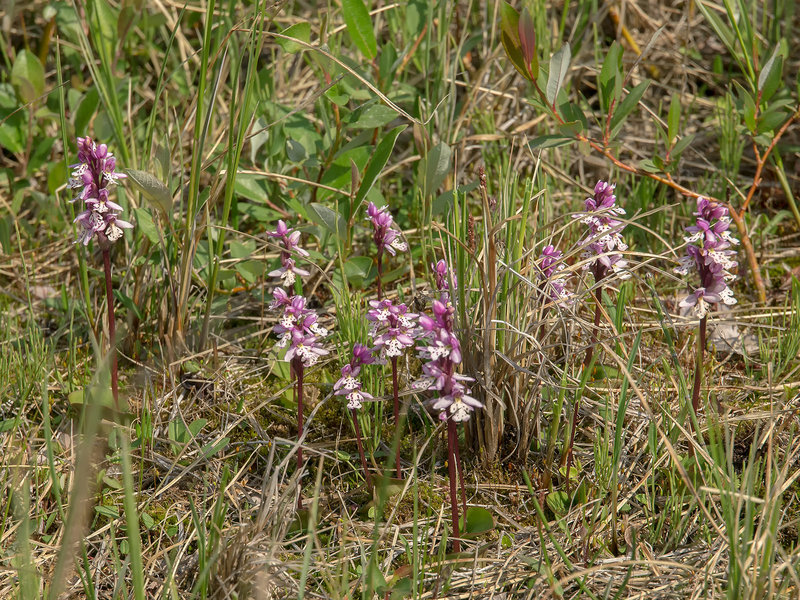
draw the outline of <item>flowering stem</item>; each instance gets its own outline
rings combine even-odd
[[[456,429],[456,441],[454,447],[455,462],[457,470],[458,477],[460,481],[460,485],[462,505],[462,510],[466,520],[466,501],[465,482],[462,464],[460,458],[460,454],[457,433]]]
[[[115,409],[119,411],[118,392],[118,375],[116,347],[115,332],[115,319],[110,256],[109,248],[103,249],[103,256],[108,312],[109,352],[110,364],[111,386]]]
[[[692,408],[694,413],[697,414],[699,407],[700,390],[702,381],[702,376],[703,362],[706,343],[706,331],[707,317],[700,318],[699,328],[698,343],[696,353],[695,375],[694,379],[692,395]]]
[[[356,435],[357,445],[364,475],[368,487],[371,491],[373,487],[372,479],[368,467],[363,448],[361,430],[356,409],[350,409]]]
[[[593,325],[590,342],[585,355],[583,363],[583,368],[586,369],[592,360],[594,350],[597,340],[597,336],[602,310],[602,286],[598,285],[594,292],[595,298],[595,309]]]
[[[379,247],[377,255],[377,298],[379,302],[382,298],[382,263],[383,249]]]
[[[460,552],[459,529],[459,524],[458,501],[456,489],[456,465],[457,441],[456,422],[448,417],[447,423],[448,437],[448,465],[450,489],[452,533],[453,538],[453,552]]]
[[[296,377],[296,385],[297,405],[298,439],[302,438],[303,430],[303,372],[304,368],[301,359],[293,359],[291,363],[292,369]],[[297,468],[299,472],[302,468],[303,462],[302,445],[297,450]],[[298,496],[298,507],[300,507],[302,502],[300,496]]]
[[[402,476],[400,461],[400,448],[399,437],[401,433],[400,428],[399,397],[397,365],[397,357],[391,357],[392,373],[393,397],[393,403],[394,419],[396,427],[396,434],[398,437],[398,442],[396,446],[395,458],[396,466],[396,477],[401,480]]]
[[[778,131],[763,156],[757,159],[757,170],[743,207],[738,212],[730,202],[724,201],[692,191],[676,182],[669,173],[662,174],[649,172],[628,164],[617,158],[608,146],[579,133],[574,136],[577,141],[588,143],[590,147],[604,156],[620,169],[630,173],[646,177],[670,187],[688,197],[697,198],[701,196],[722,204],[728,207],[732,219],[736,225],[741,238],[742,246],[745,251],[760,302],[766,302],[766,288],[762,277],[759,263],[744,220],[744,214],[755,191],[761,183],[761,171],[768,156],[780,138],[794,120],[800,117],[800,109],[797,109]],[[565,120],[557,111],[552,108],[546,99],[546,95],[539,85],[534,82],[535,89],[546,105],[551,108],[553,115],[560,124],[564,124]]]

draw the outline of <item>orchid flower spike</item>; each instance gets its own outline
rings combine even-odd
[[[70,166],[73,170],[68,184],[68,188],[80,190],[72,202],[80,200],[84,203],[84,210],[73,220],[81,226],[76,243],[87,245],[95,237],[102,246],[107,248],[123,236],[123,229],[133,228],[132,224],[119,218],[119,214],[123,211],[123,207],[111,200],[109,196],[109,188],[127,175],[116,171],[116,160],[105,144],[97,145],[90,137],[78,137],[77,141],[79,163]]]

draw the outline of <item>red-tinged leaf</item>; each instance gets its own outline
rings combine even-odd
[[[525,62],[529,69],[531,77],[535,79],[538,75],[538,57],[536,45],[536,33],[533,19],[527,8],[524,8],[518,23],[518,33],[522,52]]]
[[[519,13],[511,6],[504,1],[500,6],[501,26],[501,41],[508,57],[517,71],[528,80],[532,80],[531,76],[528,70],[522,50],[519,31]]]

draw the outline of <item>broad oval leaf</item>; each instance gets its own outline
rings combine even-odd
[[[293,38],[301,41],[307,44],[310,42],[311,28],[309,22],[301,22],[290,26],[280,33],[289,38]],[[288,39],[276,38],[276,43],[286,52],[292,54],[302,50],[304,46]]]
[[[356,288],[361,288],[365,279],[368,277],[370,269],[373,265],[373,261],[371,257],[361,256],[356,256],[349,259],[344,264],[344,270],[349,283]]]
[[[44,91],[45,83],[44,69],[40,60],[33,52],[23,49],[17,53],[11,72],[10,80],[20,100],[25,103],[29,103],[42,95]]]
[[[398,114],[395,110],[388,106],[381,104],[374,104],[365,108],[356,121],[349,126],[354,129],[371,129],[381,127],[389,123],[397,118]]]
[[[149,172],[133,169],[123,169],[132,185],[141,192],[144,198],[163,213],[165,217],[169,217],[172,211],[172,195],[166,185]]]
[[[136,216],[136,224],[138,229],[154,244],[158,244],[160,239],[157,228],[149,211],[141,206],[134,209],[134,213]]]
[[[451,148],[442,141],[429,151],[425,159],[426,172],[425,175],[425,189],[428,194],[432,194],[439,188],[450,169],[452,152]]]
[[[475,506],[471,506],[467,508],[463,529],[464,534],[474,535],[494,529],[494,523],[492,515],[490,511],[484,508]]]
[[[339,238],[346,232],[346,224],[342,216],[335,211],[325,206],[318,203],[311,203],[309,207],[309,216],[314,222],[323,227]]]
[[[376,56],[377,50],[377,44],[373,29],[373,25],[368,11],[362,0],[342,0],[342,7],[345,24],[348,32],[351,38],[361,52],[367,59],[371,60]]]

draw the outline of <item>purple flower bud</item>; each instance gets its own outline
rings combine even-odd
[[[373,229],[373,240],[377,247],[380,256],[384,250],[395,257],[397,251],[403,252],[408,249],[406,243],[402,241],[398,231],[393,228],[393,219],[387,207],[378,208],[374,203],[370,202],[367,207],[367,218],[372,223]]]
[[[552,301],[560,302],[569,299],[571,295],[566,288],[566,282],[562,276],[563,270],[560,263],[562,255],[561,251],[555,249],[553,245],[548,245],[543,249],[539,264],[539,280],[541,288]]]
[[[267,236],[280,240],[281,246],[281,252],[280,256],[282,267],[272,271],[267,275],[280,279],[282,285],[289,287],[293,286],[297,276],[306,277],[310,275],[309,271],[297,267],[293,258],[292,254],[300,256],[304,258],[309,256],[308,252],[299,246],[300,238],[301,234],[300,231],[289,228],[283,220],[279,220],[275,231],[267,232]]]

